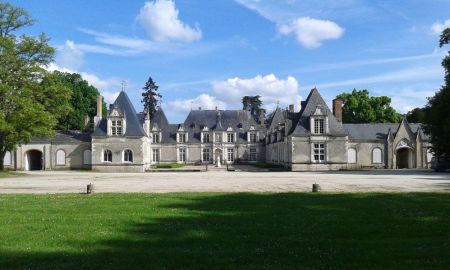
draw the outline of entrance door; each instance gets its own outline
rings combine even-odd
[[[42,170],[43,168],[43,156],[41,151],[35,150],[31,150],[26,153],[25,162],[25,170]]]
[[[221,149],[216,149],[214,153],[214,164],[217,164],[217,160],[219,159],[221,164],[223,164],[223,160],[222,151]]]
[[[410,168],[411,150],[408,148],[402,148],[397,150],[396,158],[397,168],[400,169]]]

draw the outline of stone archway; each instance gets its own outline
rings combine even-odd
[[[404,147],[405,148],[401,148],[397,149],[396,154],[396,160],[397,168],[400,169],[408,169],[412,168],[412,152],[410,148]]]
[[[26,152],[25,157],[25,169],[26,171],[33,170],[42,170],[43,168],[43,154],[41,151],[37,150],[30,150]]]

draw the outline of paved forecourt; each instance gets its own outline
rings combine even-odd
[[[86,186],[90,183],[94,184],[95,192],[134,193],[207,192],[310,192],[313,183],[319,183],[323,192],[450,192],[450,173],[437,173],[430,171],[408,170],[378,170],[376,171],[346,172],[233,172],[221,171],[199,172],[160,172],[138,173],[105,173],[70,171],[28,172],[25,177],[5,178],[0,178],[0,193],[33,193],[37,194],[56,193],[81,193],[86,192]]]

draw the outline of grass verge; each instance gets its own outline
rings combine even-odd
[[[23,173],[10,171],[0,171],[0,178],[4,178],[17,177],[25,176],[27,174]]]
[[[186,165],[178,163],[173,163],[171,164],[160,164],[155,167],[158,169],[171,169],[182,168]]]

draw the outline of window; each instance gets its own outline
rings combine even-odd
[[[160,149],[152,149],[152,162],[156,163],[159,162],[160,162]]]
[[[380,148],[375,148],[374,150],[373,148],[372,157],[372,163],[382,163],[382,152]]]
[[[232,148],[228,148],[227,151],[227,161],[232,162],[234,162],[234,149]]]
[[[216,133],[215,136],[215,142],[221,142],[222,140],[222,134],[218,133]]]
[[[355,149],[353,148],[349,148],[347,153],[348,155],[348,163],[352,164],[357,163],[357,154]]]
[[[104,150],[103,155],[103,161],[106,162],[112,162],[112,152],[109,150]]]
[[[11,164],[11,153],[10,151],[6,151],[4,158],[4,160],[3,161],[5,166],[10,166]]]
[[[83,164],[86,165],[91,165],[92,161],[91,150],[85,150],[83,153]]]
[[[203,143],[209,143],[210,141],[210,134],[208,133],[203,133]]]
[[[179,162],[186,162],[186,148],[179,148],[178,151],[179,152],[178,159]]]
[[[124,156],[124,162],[133,162],[133,152],[131,150],[127,149],[125,149],[123,154]]]
[[[178,133],[178,142],[181,143],[185,143],[186,141],[186,134],[184,133]]]
[[[202,151],[202,161],[205,162],[209,162],[210,160],[210,149],[206,148],[205,147]]]
[[[314,134],[324,134],[324,119],[314,119]]]
[[[234,133],[227,133],[227,142],[230,143],[234,142]]]
[[[253,147],[251,149],[250,147],[249,160],[250,161],[256,161],[257,159],[257,149]]]
[[[120,120],[112,120],[111,123],[111,134],[114,136],[118,136],[122,135],[122,121]]]
[[[66,155],[64,151],[65,150],[57,150],[56,155],[56,165],[65,165],[66,163]]]
[[[426,154],[426,159],[427,163],[431,163],[431,161],[434,155],[433,154],[431,149],[429,148],[428,147]]]
[[[250,133],[249,138],[250,142],[252,143],[256,143],[257,141],[257,137],[256,133]]]
[[[325,144],[321,143],[314,143],[313,146],[313,160],[316,162],[321,162],[325,161]]]
[[[160,141],[160,134],[158,133],[153,133],[152,140],[153,143],[159,143]]]

